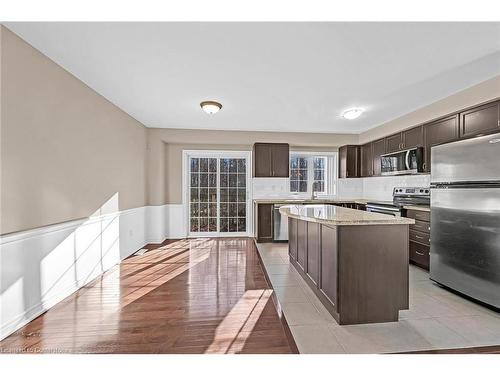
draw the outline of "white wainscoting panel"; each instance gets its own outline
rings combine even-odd
[[[188,230],[186,212],[186,207],[182,204],[166,204],[164,209],[165,217],[165,224],[166,232],[164,238],[173,239],[186,238]]]
[[[110,211],[102,208],[90,218],[62,223],[6,235],[0,237],[0,340],[35,318],[101,274],[137,251],[148,243],[160,243],[167,239],[186,238],[187,224],[184,206],[180,204],[168,204],[160,206],[146,206],[114,213],[98,214]]]
[[[0,302],[1,314],[0,339],[4,338],[95,278],[138,250],[148,242],[145,235],[146,206],[133,209],[101,215],[95,215],[87,219],[77,220],[16,233],[0,237]]]

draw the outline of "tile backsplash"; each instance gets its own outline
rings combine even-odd
[[[337,179],[337,186],[336,199],[358,199],[363,198],[363,179],[359,178],[346,178],[342,179]]]
[[[344,179],[338,179],[336,199],[367,199],[388,201],[392,200],[392,192],[394,187],[408,187],[412,186],[423,187],[428,187],[430,184],[430,175],[425,174],[421,175],[393,176]],[[289,192],[289,178],[252,178],[253,199],[291,198],[298,196]]]
[[[338,184],[337,199],[345,199],[358,198],[376,200],[391,201],[393,189],[395,187],[410,187],[414,186],[419,187],[428,187],[430,184],[430,175],[425,174],[421,175],[393,176],[344,179],[338,179]]]
[[[286,198],[290,197],[291,193],[289,191],[289,178],[252,178],[252,193],[253,199],[261,199]]]

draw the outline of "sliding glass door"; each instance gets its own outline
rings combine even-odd
[[[188,163],[189,201],[189,236],[246,236],[249,230],[249,215],[248,186],[249,174],[248,168],[249,156],[244,154],[238,156],[233,152],[225,153],[221,152],[216,154],[209,153],[205,154],[194,153],[188,155]]]

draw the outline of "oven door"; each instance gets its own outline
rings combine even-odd
[[[391,215],[396,217],[400,217],[401,215],[401,211],[399,208],[380,205],[370,204],[369,203],[366,207],[366,211],[371,212],[384,214]]]
[[[423,171],[423,147],[419,147],[413,149],[382,155],[381,160],[381,175],[387,175],[415,174]]]

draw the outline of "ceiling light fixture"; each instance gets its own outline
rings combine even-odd
[[[352,120],[357,118],[362,114],[364,110],[360,108],[351,108],[353,109],[346,110],[342,115],[345,119]]]
[[[218,112],[222,107],[223,106],[219,103],[215,101],[204,101],[200,103],[200,107],[201,107],[203,111],[209,114],[214,114]]]

